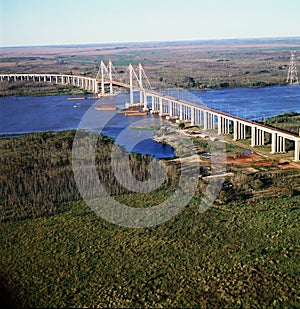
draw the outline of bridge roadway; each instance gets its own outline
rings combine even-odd
[[[271,153],[285,153],[285,141],[286,139],[294,142],[294,161],[300,161],[300,136],[276,128],[252,121],[204,106],[181,99],[177,99],[171,96],[163,94],[157,91],[133,86],[132,81],[129,84],[119,81],[98,79],[84,76],[72,75],[50,74],[0,74],[0,82],[5,81],[16,81],[20,80],[27,81],[48,82],[66,84],[70,84],[93,92],[97,94],[101,91],[102,95],[104,92],[104,84],[110,84],[110,92],[112,92],[112,85],[130,89],[130,101],[129,106],[142,106],[147,111],[149,106],[148,99],[152,104],[151,113],[156,113],[163,117],[170,120],[176,120],[176,122],[190,122],[191,125],[202,126],[206,131],[217,129],[218,134],[233,134],[233,140],[239,140],[246,139],[246,127],[250,128],[251,144],[252,147],[265,145],[265,133],[271,134]],[[140,91],[140,103],[133,103],[133,91]]]
[[[189,122],[193,125],[203,126],[204,130],[211,130],[217,128],[219,134],[229,134],[231,126],[233,130],[233,139],[236,140],[246,139],[246,127],[251,127],[251,145],[252,147],[265,145],[265,133],[269,133],[271,136],[271,153],[285,153],[285,139],[295,142],[294,161],[300,161],[300,136],[286,131],[252,121],[204,106],[169,96],[153,90],[143,90],[143,102],[141,102],[145,110],[148,109],[148,97],[151,97],[152,108],[151,113],[157,113],[161,116],[166,116],[166,119],[173,119],[179,122]],[[130,85],[123,83],[112,81],[113,84],[118,86],[125,87],[130,89]],[[136,105],[132,101],[132,106]],[[140,89],[134,89],[140,91]]]
[[[0,74],[0,82],[7,81],[26,81],[41,82],[45,82],[65,84],[70,84],[76,87],[80,88],[97,93],[99,92],[99,81],[94,78],[84,76],[74,75],[52,74],[36,74],[33,73],[29,74]]]

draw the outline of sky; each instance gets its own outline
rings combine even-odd
[[[79,0],[0,0],[0,46],[49,45],[68,44],[105,43],[157,41],[171,41],[232,38],[281,37],[294,36],[300,36],[300,0],[177,0]]]

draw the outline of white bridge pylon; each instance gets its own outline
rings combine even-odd
[[[130,97],[129,103],[126,103],[126,107],[139,106],[143,106],[144,110],[148,110],[147,95],[146,97],[145,90],[148,89],[152,89],[151,85],[143,68],[141,62],[136,69],[130,63],[124,74],[120,76],[113,65],[111,61],[109,61],[107,67],[102,60],[97,74],[96,79],[101,81],[101,95],[104,96],[105,94],[105,84],[109,84],[109,94],[113,96],[113,85],[122,86],[129,85]],[[140,98],[139,102],[135,103],[134,100],[134,91],[140,91]],[[138,72],[135,71],[138,70]]]
[[[105,81],[109,81],[110,87],[110,94],[113,94],[113,89],[112,85],[113,77],[113,70],[116,71],[114,67],[113,66],[111,61],[109,61],[108,66],[105,66],[104,62],[102,60],[96,77],[97,81],[99,78],[101,81],[101,95],[104,95],[105,93]]]

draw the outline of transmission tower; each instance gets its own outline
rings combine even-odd
[[[286,83],[289,84],[299,84],[297,75],[297,71],[295,61],[295,55],[296,51],[291,51],[291,55],[289,67],[287,77]]]

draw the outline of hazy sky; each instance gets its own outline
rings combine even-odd
[[[145,0],[56,0],[0,0],[0,46],[61,44],[80,43],[91,43],[153,41],[231,38],[264,37],[300,36],[300,0]]]

